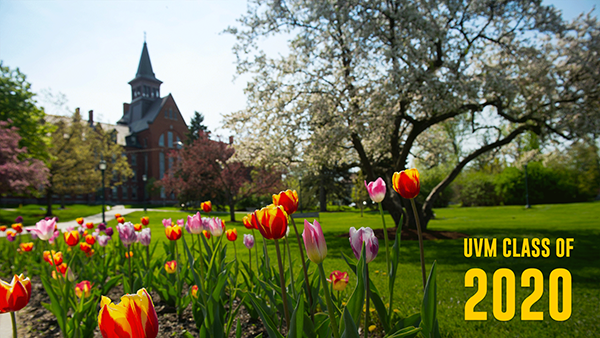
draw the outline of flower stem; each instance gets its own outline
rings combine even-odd
[[[290,318],[288,306],[287,295],[285,283],[285,275],[282,262],[280,249],[279,246],[278,241],[279,240],[275,239],[275,243],[278,261],[280,276],[280,285],[282,293],[282,297],[284,309],[284,313],[286,321],[286,325],[289,329],[290,322]]]
[[[203,271],[203,264],[204,262],[202,248],[202,242],[203,242],[200,234],[198,234],[198,242],[199,250],[200,270],[200,276],[201,284],[200,286],[204,291],[203,286],[204,282]]]
[[[126,248],[127,252],[128,256],[129,256],[128,261],[129,279],[130,283],[130,293],[133,293],[133,277],[131,271],[131,264],[132,256],[129,250],[130,249],[130,245]]]
[[[320,276],[321,281],[325,295],[328,312],[330,319],[330,324],[335,338],[340,338],[339,333],[336,316],[335,315],[335,310],[327,284],[323,266],[322,263],[318,263],[318,268]]]
[[[419,243],[420,253],[420,257],[422,274],[423,288],[425,288],[426,284],[426,274],[425,267],[424,250],[423,246],[422,233],[420,224],[420,220],[418,215],[414,199],[410,199],[412,207],[414,214],[415,220],[417,227]]]
[[[292,260],[291,256],[291,252],[288,239],[289,238],[285,237],[285,243],[289,254],[288,255],[289,264],[290,268],[291,284],[292,293],[293,293],[295,299],[299,298],[298,297],[298,295],[295,289],[294,273],[293,268]]]
[[[304,256],[304,249],[294,220],[290,214],[290,218],[295,231],[300,253],[304,276],[305,281],[306,291],[308,295],[309,305],[309,310],[311,317],[311,319],[314,323],[314,315],[312,310],[313,306],[312,294],[311,292],[309,279]]]
[[[256,269],[258,272],[259,268],[259,257],[257,245],[253,246],[255,247],[256,265]],[[254,229],[251,229],[253,238],[255,238],[254,239],[256,243],[256,237],[254,231]]]
[[[366,264],[366,285],[365,283],[366,291],[366,312],[365,316],[364,333],[364,338],[368,337],[369,320],[370,308],[370,292],[369,273],[368,264]]]
[[[181,305],[181,287],[179,269],[180,271],[180,265],[177,242],[175,240],[175,253],[177,265],[176,266],[176,279],[177,301],[177,313],[178,321],[181,317],[182,312]]]
[[[390,269],[391,267],[390,262],[390,258],[388,240],[388,233],[385,221],[384,216],[382,205],[381,203],[378,203],[379,207],[380,214],[381,214],[384,232],[384,239],[386,250],[386,259],[388,274],[390,273]]]
[[[10,312],[12,324],[13,338],[17,338],[17,330],[16,315],[14,311],[12,311]]]

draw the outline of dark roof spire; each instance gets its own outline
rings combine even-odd
[[[148,78],[153,80],[157,80],[153,71],[150,59],[146,42],[144,41],[143,49],[142,52],[138,68],[136,75],[136,78],[141,77]]]

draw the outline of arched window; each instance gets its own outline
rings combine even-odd
[[[160,147],[164,147],[164,134],[161,134],[159,138],[159,141],[158,142]]]
[[[165,156],[163,152],[159,153],[159,179],[162,179],[164,175],[165,171]]]
[[[173,148],[173,133],[169,131],[168,134],[168,146],[169,148]]]

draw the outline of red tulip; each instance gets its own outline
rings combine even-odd
[[[1,226],[0,227],[0,231],[4,232],[5,230],[6,232],[7,226],[3,225]]]
[[[30,243],[21,243],[20,246],[21,250],[25,252],[33,251],[32,250],[34,245],[33,242],[28,242]]]
[[[80,217],[76,219],[76,222],[80,225],[82,225],[84,223],[84,219]]]
[[[14,276],[10,284],[0,280],[0,313],[14,312],[20,310],[28,304],[31,296],[31,283],[28,277],[25,279],[22,273],[21,275],[14,275]]]
[[[237,233],[237,229],[233,228],[226,231],[226,236],[228,240],[232,241],[232,242],[236,240],[238,236]]]
[[[145,216],[147,217],[142,217],[141,219],[141,223],[145,226],[147,226],[149,223],[149,217]]]
[[[155,338],[158,334],[159,326],[157,317],[151,297],[145,289],[141,289],[135,294],[123,295],[119,304],[115,304],[107,297],[103,296],[100,304],[101,308],[98,319],[98,323],[101,333],[104,338]]]
[[[92,248],[88,243],[84,242],[80,244],[80,250],[86,253],[86,254],[90,252],[91,252]]]
[[[11,226],[13,230],[14,230],[18,233],[22,233],[23,229],[23,227],[21,223],[14,223],[16,224],[12,224],[12,226]]]
[[[287,214],[290,215],[297,211],[298,207],[298,194],[294,189],[293,191],[288,189],[288,190],[280,192],[279,194],[272,196],[273,200],[273,204],[277,206],[282,206]]]
[[[211,201],[201,202],[201,207],[204,213],[210,213],[212,210],[212,205]]]
[[[77,296],[77,297],[81,298],[83,296],[88,298],[91,294],[91,290],[92,286],[90,282],[86,280],[76,284],[75,288],[75,292]]]
[[[134,224],[134,230],[138,232],[142,230],[142,225],[140,224]]]
[[[96,241],[96,238],[92,235],[87,235],[85,238],[86,243],[90,245],[94,245]]]
[[[243,222],[244,226],[248,229],[258,229],[257,226],[258,225],[253,224],[252,219],[252,214],[249,214],[243,217]]]
[[[79,231],[75,230],[71,230],[73,231],[65,232],[64,234],[64,238],[67,245],[72,246],[70,247],[77,245],[79,242],[80,236]]]
[[[125,223],[125,218],[123,217],[118,217],[117,220],[117,222],[121,224]]]
[[[93,222],[89,222],[85,224],[86,228],[91,230],[92,229],[94,228],[94,224]]]
[[[206,239],[210,239],[211,235],[211,233],[209,231],[205,230],[202,231],[202,232],[206,238]]]
[[[180,226],[176,225],[173,225],[165,227],[165,233],[166,235],[169,240],[174,241],[180,239],[182,235],[182,230]]]
[[[394,190],[399,193],[402,197],[406,199],[410,199],[414,198],[419,194],[420,190],[420,178],[419,173],[417,169],[410,169],[403,171],[394,173],[392,178],[393,186]]]
[[[255,211],[255,216],[258,222],[258,228],[265,239],[280,239],[285,236],[288,224],[287,221],[287,215],[282,206],[270,205],[259,210]]]

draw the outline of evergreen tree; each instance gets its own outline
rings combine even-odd
[[[192,119],[190,123],[188,135],[187,133],[186,138],[186,144],[191,145],[193,141],[198,139],[201,132],[208,133],[209,131],[207,126],[203,124],[204,118],[203,114],[195,111]]]

